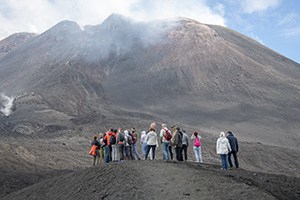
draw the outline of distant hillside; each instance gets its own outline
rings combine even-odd
[[[31,33],[16,33],[0,41],[0,57],[4,56],[4,55],[18,47],[34,37],[38,35],[37,34]]]

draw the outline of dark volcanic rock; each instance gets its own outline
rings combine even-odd
[[[127,162],[104,165],[100,167],[89,168],[76,172],[58,176],[41,182],[19,191],[6,196],[2,199],[237,199],[298,199],[300,194],[296,193],[300,183],[299,178],[295,178],[258,173],[252,173],[244,170],[224,172],[219,170],[218,166],[206,165],[197,165],[189,163],[174,163],[138,161],[140,162]]]

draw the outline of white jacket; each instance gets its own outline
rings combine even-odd
[[[231,150],[230,144],[227,138],[225,137],[220,137],[220,139],[219,137],[217,141],[216,148],[217,154],[228,154],[229,150],[230,152]]]
[[[157,135],[154,131],[150,131],[147,135],[146,137],[147,145],[157,145]]]

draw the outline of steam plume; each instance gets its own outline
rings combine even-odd
[[[1,93],[0,96],[0,112],[4,114],[2,115],[8,116],[12,113],[13,103],[15,99],[15,97],[9,97],[7,96],[3,93]]]

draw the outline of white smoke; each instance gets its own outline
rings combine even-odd
[[[1,93],[0,96],[0,111],[3,115],[7,116],[11,115],[14,101],[15,99],[15,97],[9,97],[7,96],[3,93]]]

